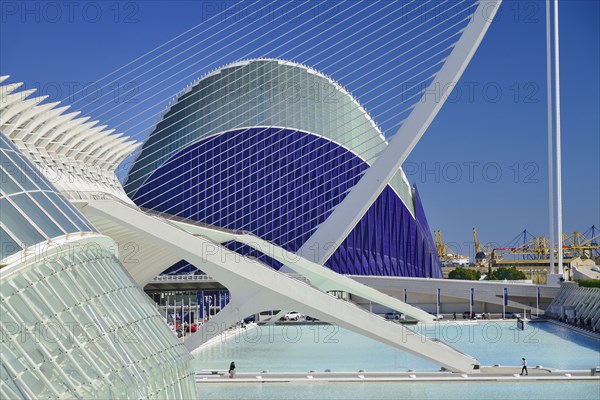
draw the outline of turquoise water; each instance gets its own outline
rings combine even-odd
[[[255,400],[297,400],[301,399],[322,400],[363,400],[367,399],[386,400],[408,399],[415,400],[452,400],[456,399],[467,400],[508,400],[579,400],[590,399],[597,400],[600,396],[600,382],[521,382],[499,383],[469,383],[459,382],[421,383],[403,382],[401,383],[314,383],[300,384],[288,383],[242,384],[197,384],[200,398],[215,400],[230,400],[234,399]]]
[[[239,372],[259,372],[265,370],[272,372],[299,372],[331,370],[335,372],[364,370],[369,371],[405,371],[409,369],[420,371],[439,371],[439,366],[402,351],[346,330],[331,325],[290,325],[286,326],[262,326],[206,348],[197,354],[194,364],[196,371],[207,369],[227,369],[231,361],[235,361]],[[438,338],[459,350],[475,357],[484,365],[519,365],[521,357],[527,357],[530,367],[539,366],[563,369],[589,369],[600,364],[600,341],[549,323],[530,323],[523,332],[516,329],[516,323],[482,322],[475,325],[461,325],[450,322],[412,328],[432,337]]]

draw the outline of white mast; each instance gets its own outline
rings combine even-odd
[[[561,170],[561,131],[560,108],[560,93],[559,50],[558,8],[558,0],[554,0],[554,55],[555,77],[555,103],[556,125],[556,175],[557,197],[557,225],[558,261],[559,274],[562,273],[563,269],[562,232],[562,193]]]
[[[550,241],[549,245],[550,257],[550,274],[555,274],[555,257],[554,253],[555,241],[554,206],[554,177],[553,154],[553,116],[552,99],[553,95],[552,80],[552,59],[551,36],[551,9],[550,0],[546,0],[546,37],[547,69],[547,103],[548,145],[548,191],[549,213],[549,235]]]

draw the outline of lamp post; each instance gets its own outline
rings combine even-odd
[[[473,314],[474,296],[474,288],[470,288],[469,311],[469,318],[472,318]]]
[[[440,312],[441,294],[441,290],[439,287],[437,290],[437,296],[436,319],[437,321]]]
[[[536,317],[540,318],[539,317],[540,296],[540,289],[541,288],[537,287],[536,300]]]
[[[506,319],[505,315],[506,307],[508,303],[508,290],[507,288],[503,288],[503,318],[501,319]]]

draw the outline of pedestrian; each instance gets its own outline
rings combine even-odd
[[[527,361],[523,356],[522,361],[522,368],[520,376],[521,374],[522,376],[524,371],[527,376],[528,374],[527,365]]]
[[[230,378],[234,378],[235,376],[235,363],[232,361],[229,368],[229,376]]]
[[[453,320],[456,320],[457,319],[456,314],[456,312],[454,312],[453,315]]]

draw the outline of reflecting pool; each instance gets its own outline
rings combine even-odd
[[[409,369],[420,371],[439,371],[439,366],[402,351],[336,326],[316,324],[263,326],[247,330],[226,340],[208,346],[197,354],[194,364],[196,371],[207,369],[226,369],[231,361],[235,361],[239,372],[259,372],[265,370],[272,372],[299,372],[331,370],[335,372],[364,370],[369,371],[405,371]],[[538,366],[562,369],[589,369],[600,364],[600,341],[553,324],[541,322],[529,323],[524,331],[516,330],[516,322],[490,322],[467,324],[448,322],[414,326],[410,327],[428,336],[438,338],[459,350],[478,358],[482,365],[519,365],[521,357],[527,357],[530,367]]]

